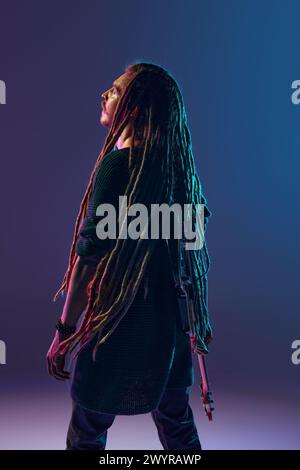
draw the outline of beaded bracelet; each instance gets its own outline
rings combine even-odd
[[[76,326],[71,326],[73,327],[66,325],[67,324],[61,322],[61,319],[59,319],[56,325],[56,329],[62,334],[66,336],[72,335],[76,330]]]

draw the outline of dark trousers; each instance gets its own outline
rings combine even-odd
[[[196,427],[194,422],[192,410],[189,404],[189,387],[184,388],[166,388],[161,400],[157,408],[150,413],[157,428],[159,438],[164,450],[182,450],[186,449],[195,450],[201,450],[201,446]],[[67,445],[66,450],[101,450],[105,449],[107,437],[107,431],[114,421],[115,415],[101,413],[85,409],[77,403],[73,401],[72,403],[73,407],[72,414],[68,430],[66,443]]]

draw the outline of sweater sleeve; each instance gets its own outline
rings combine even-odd
[[[88,205],[86,215],[81,224],[79,231],[79,236],[76,245],[76,252],[86,264],[97,265],[102,257],[113,248],[116,240],[111,238],[102,239],[98,238],[96,231],[96,226],[102,217],[96,215],[97,207],[101,204],[108,203],[113,205],[116,210],[116,217],[118,214],[118,201],[119,195],[124,195],[129,177],[127,165],[127,159],[117,151],[114,151],[107,155],[101,163],[94,179],[92,193]]]

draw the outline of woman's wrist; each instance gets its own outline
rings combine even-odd
[[[76,329],[76,326],[74,325],[69,325],[64,321],[60,320],[62,319],[60,317],[56,325],[56,327],[57,331],[59,332],[61,336],[63,336],[67,337],[75,333]]]

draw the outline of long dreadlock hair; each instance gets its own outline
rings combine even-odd
[[[60,292],[68,291],[72,271],[78,257],[75,249],[81,223],[86,213],[95,175],[105,155],[113,150],[115,144],[126,125],[133,110],[137,107],[139,111],[135,118],[133,139],[129,154],[130,177],[125,193],[128,203],[128,207],[136,202],[146,203],[148,194],[151,194],[152,202],[158,204],[166,203],[170,204],[174,201],[189,204],[200,204],[205,200],[201,192],[201,186],[197,173],[193,156],[191,138],[184,103],[180,89],[174,77],[165,69],[153,63],[134,63],[125,68],[125,72],[129,74],[130,79],[118,102],[111,127],[95,164],[77,216],[68,267],[60,288],[54,296],[54,302]],[[90,339],[97,333],[99,337],[93,350],[93,361],[99,346],[109,338],[125,315],[134,299],[156,244],[157,240],[141,238],[137,240],[117,238],[112,250],[104,255],[99,262],[87,290],[88,300],[83,319],[77,331],[58,346],[64,354],[69,348],[72,352],[80,342],[81,347],[74,356],[75,358]],[[206,339],[212,336],[207,307],[207,275],[210,265],[210,261],[205,241],[204,244],[200,250],[191,250],[193,279],[197,294],[195,300],[196,324],[196,339],[206,351]],[[144,139],[142,147],[134,148],[135,138],[142,135]]]

